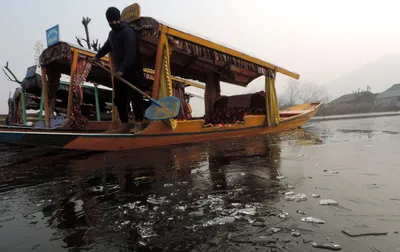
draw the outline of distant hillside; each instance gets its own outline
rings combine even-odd
[[[368,85],[373,93],[379,93],[385,90],[395,83],[400,83],[400,54],[391,54],[370,62],[353,71],[348,73],[325,85],[326,89],[330,93],[331,99],[335,99],[342,95],[351,93],[359,88],[365,91]]]

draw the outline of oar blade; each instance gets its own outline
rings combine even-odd
[[[168,96],[163,98],[157,101],[161,105],[161,107],[153,103],[150,107],[146,110],[145,115],[149,120],[161,120],[170,119],[175,117],[178,115],[180,107],[180,101],[177,97],[173,96]]]

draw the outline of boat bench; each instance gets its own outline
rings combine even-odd
[[[214,109],[212,116],[212,124],[232,124],[238,121],[244,121],[244,117],[247,115],[261,115],[265,114],[265,108],[259,108],[237,107],[230,107],[228,108],[218,108]]]

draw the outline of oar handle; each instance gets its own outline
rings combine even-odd
[[[157,106],[162,107],[162,106],[159,102],[154,99],[150,97],[151,98],[148,98],[150,101],[157,105]]]
[[[124,83],[129,86],[133,89],[135,90],[156,104],[161,107],[162,106],[149,95],[144,92],[133,85],[121,77],[116,76],[113,72],[102,65],[96,62],[94,64],[100,67],[104,70],[111,74],[113,76],[120,80]]]

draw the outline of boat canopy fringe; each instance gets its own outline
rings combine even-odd
[[[258,65],[238,58],[225,53],[220,52],[204,46],[194,43],[188,41],[171,35],[167,35],[168,40],[172,43],[173,49],[184,53],[190,55],[198,57],[211,62],[218,62],[222,65],[231,64],[239,68],[245,69],[258,74],[258,76],[264,75],[267,69],[264,67]],[[149,17],[142,17],[129,24],[138,32],[138,33],[141,38],[150,37],[157,37],[160,33],[159,29],[160,23],[153,18]]]
[[[185,100],[184,91],[185,85],[180,83],[175,83],[173,80],[172,82],[173,92],[173,96],[177,97],[179,100],[181,105],[178,114],[177,119],[181,120],[184,119],[188,119],[188,117],[186,115],[186,104]]]
[[[245,86],[256,78],[265,75],[268,69],[265,67],[239,58],[197,43],[192,42],[176,36],[170,35],[167,31],[166,35],[171,47],[173,51],[171,58],[171,69],[173,74],[188,79],[194,79],[206,83],[205,72],[212,73],[220,73],[220,78],[222,82]],[[130,24],[137,32],[142,41],[141,47],[145,55],[152,55],[153,51],[151,44],[157,44],[159,35],[161,37],[160,27],[163,25],[151,17],[142,17],[130,23]]]
[[[71,50],[71,46],[67,43],[63,42],[59,42],[56,46],[49,47],[45,49],[39,58],[39,64],[42,66],[46,66],[56,61],[65,59],[69,61],[71,61],[71,55],[72,57]]]
[[[268,72],[265,76],[265,89],[266,95],[265,93],[266,101],[266,114],[267,126],[272,127],[274,127],[278,125],[280,120],[279,111],[275,86],[275,73],[268,71]]]
[[[71,84],[72,86],[72,112],[69,118],[71,123],[71,129],[83,129],[86,124],[88,120],[83,116],[81,111],[81,107],[83,100],[83,95],[82,86],[86,79],[89,73],[91,68],[91,64],[87,61],[86,56],[78,56],[78,61],[77,59],[76,67],[73,65],[72,74],[73,75]]]

